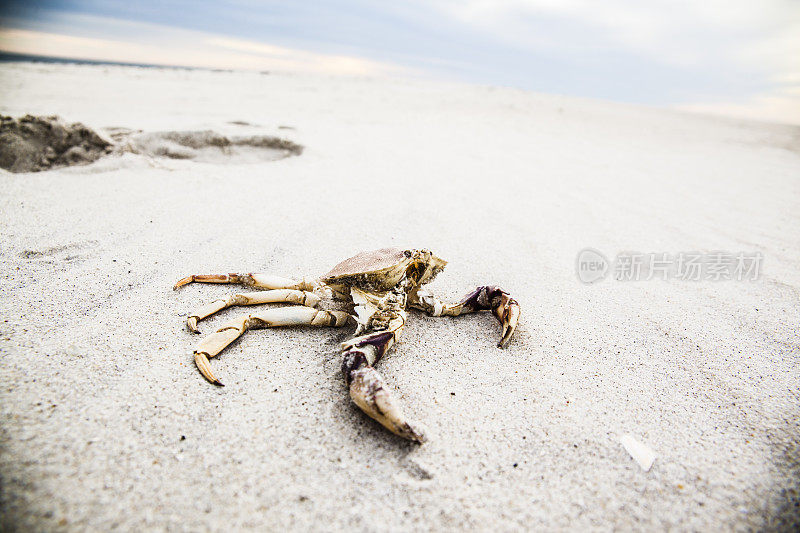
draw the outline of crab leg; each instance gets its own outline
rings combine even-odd
[[[425,289],[409,295],[409,306],[420,309],[435,317],[442,316],[454,316],[486,310],[491,311],[500,323],[502,327],[502,335],[497,347],[506,347],[517,326],[520,313],[519,303],[506,292],[497,286],[480,286],[465,296],[459,303],[446,305]]]
[[[277,289],[272,290],[241,294],[235,294],[227,298],[218,299],[204,305],[189,315],[187,321],[188,328],[195,333],[199,333],[197,326],[198,322],[219,311],[235,305],[254,305],[268,303],[293,303],[315,308],[320,301],[320,297],[310,292],[293,289]]]
[[[342,368],[353,402],[366,414],[397,435],[418,443],[423,443],[423,435],[409,423],[396,399],[383,379],[374,366],[393,345],[402,329],[405,319],[403,315],[387,330],[374,332],[354,338],[342,344],[344,352]]]
[[[259,313],[242,315],[224,325],[215,332],[206,337],[198,343],[194,351],[195,363],[200,371],[212,384],[223,385],[212,373],[208,360],[219,354],[226,347],[250,329],[284,326],[306,325],[317,326],[331,326],[338,327],[346,325],[350,316],[348,313],[339,311],[324,311],[302,306],[269,309]]]
[[[317,281],[304,279],[298,280],[268,274],[258,273],[231,273],[227,274],[194,274],[183,278],[174,285],[173,290],[177,289],[193,282],[208,283],[239,284],[251,287],[269,289],[293,289],[305,291],[313,291],[317,285]]]

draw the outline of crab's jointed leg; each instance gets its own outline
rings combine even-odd
[[[409,306],[422,310],[433,316],[454,316],[486,310],[491,311],[500,323],[502,327],[502,335],[497,347],[506,347],[517,326],[520,313],[519,303],[506,292],[497,286],[480,286],[468,294],[459,302],[455,304],[444,304],[427,290],[420,290],[409,295]]]
[[[389,309],[385,317],[389,319],[386,327],[354,338],[342,344],[343,354],[342,370],[353,402],[366,414],[397,435],[418,443],[423,442],[423,435],[408,420],[404,414],[401,407],[385,382],[374,366],[395,343],[405,324],[406,316],[402,303],[398,302]],[[357,296],[360,291],[354,290],[354,299],[357,303],[363,300]]]
[[[314,280],[308,280],[304,278],[299,281],[292,279],[274,275],[261,273],[230,273],[228,274],[194,274],[183,278],[174,285],[173,290],[194,282],[207,283],[238,284],[250,287],[269,289],[292,289],[304,291],[313,291],[319,284]]]
[[[255,305],[269,303],[292,303],[310,307],[316,307],[320,301],[320,297],[310,292],[293,289],[278,289],[242,294],[235,294],[227,298],[218,299],[204,305],[189,315],[187,319],[187,326],[192,332],[199,333],[196,323],[223,309],[237,305]]]
[[[250,329],[284,326],[306,325],[317,326],[330,326],[339,327],[347,324],[350,317],[349,313],[338,311],[324,311],[302,306],[293,306],[266,310],[259,313],[243,315],[227,323],[217,330],[200,341],[194,351],[195,363],[202,374],[212,383],[218,385],[223,385],[211,372],[208,359],[217,355],[226,347]]]
[[[419,443],[423,442],[423,436],[407,419],[396,399],[381,376],[373,366],[394,342],[394,332],[382,331],[358,337],[343,345],[345,349],[342,370],[349,388],[351,399],[363,411],[390,431],[402,437]]]

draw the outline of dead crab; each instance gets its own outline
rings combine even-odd
[[[223,385],[211,372],[209,361],[249,329],[269,327],[303,325],[340,327],[355,322],[357,326],[355,337],[342,344],[343,357],[342,370],[354,402],[369,416],[397,435],[421,443],[422,435],[405,417],[400,407],[374,366],[397,340],[406,323],[406,307],[421,309],[432,316],[453,316],[485,310],[491,311],[502,325],[502,335],[498,345],[501,349],[507,345],[516,327],[520,311],[518,303],[497,286],[482,286],[469,293],[457,304],[444,304],[422,287],[443,270],[447,263],[427,250],[404,250],[388,248],[358,254],[338,264],[329,272],[317,280],[295,280],[260,273],[204,275],[192,275],[179,280],[174,289],[193,282],[238,284],[267,290],[233,296],[213,301],[188,316],[188,328],[197,333],[197,322],[227,307],[268,303],[290,303],[299,305],[269,309],[262,312],[242,315],[225,324],[198,344],[194,352],[195,362],[201,373],[213,384]],[[348,303],[352,312],[319,310],[315,308],[322,299],[315,293],[323,293],[329,290],[332,297]]]

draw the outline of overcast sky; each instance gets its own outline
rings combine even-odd
[[[266,70],[296,70],[341,74],[413,76],[517,87],[540,92],[673,107],[800,124],[800,0],[696,0],[692,1],[566,0],[338,0],[286,1],[224,0],[220,1],[90,0],[5,0],[0,7],[0,50],[32,54],[129,62]]]

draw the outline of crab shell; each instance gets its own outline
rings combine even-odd
[[[322,277],[321,281],[338,293],[347,294],[346,287],[354,287],[370,293],[381,294],[393,289],[405,278],[411,281],[412,289],[430,282],[440,272],[445,268],[447,262],[427,250],[403,250],[395,248],[384,248],[374,251],[362,252],[334,266],[332,270]]]

